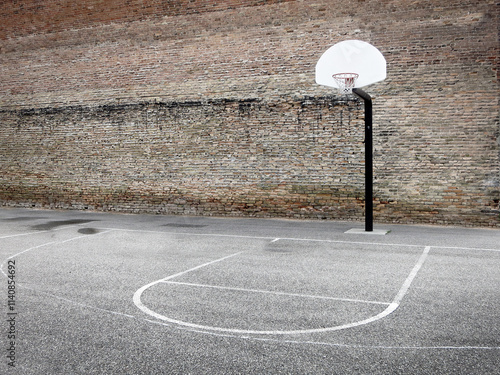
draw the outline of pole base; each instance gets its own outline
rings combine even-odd
[[[366,231],[363,229],[357,228],[354,228],[350,229],[343,233],[354,234],[359,234],[378,235],[385,235],[391,232],[390,231],[390,230],[379,229],[375,229],[372,231]]]

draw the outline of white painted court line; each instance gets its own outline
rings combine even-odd
[[[401,301],[404,297],[408,291],[411,284],[424,263],[428,255],[431,248],[430,246],[426,246],[424,250],[416,264],[412,270],[403,284],[395,298],[394,297],[393,303],[399,305]]]
[[[431,246],[432,248],[441,249],[460,250],[480,251],[493,252],[500,252],[500,249],[482,248],[478,248],[462,247],[442,246]]]
[[[78,306],[110,314],[124,317],[129,318],[138,319],[135,316],[128,314],[118,312],[93,306],[72,300],[68,299],[64,297],[58,296],[48,292],[38,290],[33,288],[25,287],[23,288],[26,289],[33,291],[33,292],[43,294],[50,297],[70,303]]]
[[[48,230],[43,230],[32,232],[22,233],[10,235],[2,236],[0,236],[0,239],[12,238],[16,237],[32,235],[36,234],[40,234],[50,232],[57,231],[61,230],[68,229],[80,226],[81,225],[67,225],[69,226],[65,226],[58,228],[56,228]]]
[[[262,337],[252,337],[251,339],[258,341],[276,342],[280,343],[299,344],[305,344],[327,346],[340,348],[357,349],[365,349],[396,350],[500,350],[500,347],[486,346],[410,346],[404,345],[400,346],[370,345],[343,344],[321,341],[316,341],[284,340]],[[239,336],[223,335],[219,335],[222,336],[237,337]],[[245,338],[250,339],[250,337],[242,337]]]
[[[181,235],[192,236],[207,236],[220,237],[233,238],[254,239],[258,239],[271,240],[276,239],[276,237],[266,236],[259,236],[237,235],[228,234],[206,233],[200,233],[178,232],[170,231],[150,230],[132,229],[128,229],[109,227],[100,229],[106,229],[118,231],[131,232],[149,233],[160,234]]]
[[[390,305],[390,303],[386,302],[363,300],[344,298],[325,296],[315,295],[301,294],[273,291],[254,289],[241,288],[233,287],[228,287],[212,285],[192,283],[171,281],[170,280],[160,281],[164,283],[188,286],[204,288],[209,288],[223,290],[228,290],[245,292],[250,293],[257,293],[278,295],[285,296],[305,298],[318,299],[341,301],[357,303],[373,304],[384,305]]]
[[[202,329],[194,329],[190,327],[174,325],[175,328],[195,332],[217,336],[262,341],[303,345],[317,345],[334,347],[338,348],[359,349],[404,350],[500,350],[500,347],[482,346],[398,346],[344,344],[331,342],[313,341],[289,340],[275,339],[270,337],[242,336],[241,334],[227,333],[223,333]],[[24,287],[25,288],[75,305],[113,315],[162,326],[167,327],[173,326],[163,321],[153,320],[119,312],[105,309],[85,304],[62,297],[46,292],[30,288]],[[420,258],[396,296],[395,300],[401,301],[410,286],[418,271],[425,261],[426,255],[422,254]],[[78,236],[62,241],[52,241],[29,248],[19,252],[5,259],[2,263],[2,268],[6,261],[29,251],[32,251],[53,244],[70,242],[82,238],[92,238],[92,236],[85,235],[83,236]],[[228,258],[241,253],[236,253],[224,258],[218,259],[168,277],[160,281],[189,272],[202,267]],[[500,251],[496,249],[486,249],[462,248],[438,246],[435,247],[442,248]],[[122,229],[116,228],[99,228],[107,231],[95,234],[104,234],[113,231],[119,231]],[[42,233],[47,231],[39,231],[35,232],[22,234],[20,235],[26,235]],[[423,252],[428,254],[430,248],[435,246],[429,246]],[[55,230],[68,229],[71,227],[67,227],[54,229]],[[16,237],[17,235],[5,236],[0,238]],[[154,233],[167,233],[165,232],[155,231]],[[297,240],[306,240],[304,239],[294,239]],[[1,270],[4,275],[6,274]]]
[[[0,235],[0,239],[12,238],[16,237],[25,236],[36,234],[44,233],[48,231],[37,231],[35,232],[30,232],[17,234],[1,236]]]
[[[207,334],[219,337],[226,337],[239,339],[272,342],[279,344],[310,345],[328,346],[331,347],[351,349],[406,350],[500,350],[500,347],[482,346],[399,346],[377,345],[367,345],[347,344],[323,341],[299,340],[287,340],[264,337],[253,337],[231,334],[219,333],[201,330],[196,330],[185,327],[178,327],[161,321],[142,318],[132,315],[89,305],[78,302],[46,292],[41,292],[49,297],[57,299],[88,309],[93,310],[112,315],[116,317],[121,317],[135,320],[166,327],[174,327],[178,329],[204,334]],[[40,291],[29,288],[25,288],[39,293]]]
[[[242,254],[245,251],[242,251],[235,253],[206,263],[205,263],[187,270],[169,276],[165,278],[158,281],[159,282],[164,282],[166,281],[177,277],[193,271],[210,265],[215,263],[220,262],[235,256]]]
[[[47,246],[58,243],[58,241],[52,241],[50,242],[45,243],[29,248],[24,250],[8,257],[4,259],[2,263],[0,265],[0,270],[2,274],[6,277],[8,277],[6,273],[5,273],[3,269],[5,264],[8,260],[12,259],[24,253],[38,249]]]
[[[61,244],[76,240],[83,238],[89,238],[89,235],[81,235],[74,237],[64,240],[52,241],[41,244],[24,250],[10,256],[4,259],[2,263],[0,265],[0,270],[2,274],[7,278],[7,274],[3,270],[5,263],[9,260],[19,256],[27,252],[29,252],[37,249],[55,244]],[[92,236],[104,234],[111,232],[113,230],[107,230],[102,232],[96,233]],[[69,227],[67,227],[63,229],[69,229]]]
[[[417,262],[397,293],[393,301],[380,313],[369,318],[354,322],[330,327],[296,330],[249,330],[219,327],[196,324],[175,319],[168,317],[151,310],[142,303],[141,296],[143,292],[153,286],[195,270],[240,254],[243,252],[237,253],[205,263],[187,270],[150,283],[142,287],[135,292],[133,298],[134,304],[145,313],[156,318],[167,322],[197,330],[201,330],[228,333],[250,335],[286,335],[295,334],[318,333],[337,331],[364,325],[372,323],[389,315],[397,309],[401,301],[406,294],[410,286],[426,259],[431,247],[427,246],[423,251]]]
[[[162,315],[159,314],[151,310],[144,305],[141,300],[141,296],[144,291],[157,284],[193,271],[210,265],[225,260],[243,253],[242,251],[211,261],[205,263],[194,267],[184,271],[174,274],[162,279],[154,281],[142,287],[135,292],[133,297],[133,301],[136,306],[140,309],[147,314],[155,317],[156,318],[161,319]]]
[[[379,345],[370,345],[348,344],[323,341],[299,340],[290,340],[267,337],[245,336],[226,333],[221,333],[199,330],[192,329],[184,327],[176,327],[177,329],[204,334],[212,335],[218,337],[226,337],[246,340],[250,340],[268,342],[280,344],[309,345],[329,346],[330,347],[350,349],[387,350],[500,350],[500,347],[488,346],[419,346],[403,345],[399,346]],[[172,325],[161,321],[144,318],[142,320],[149,323],[166,327],[172,327]]]
[[[397,246],[419,248],[425,247],[427,245],[418,244],[396,243],[375,242],[359,241],[332,240],[326,239],[303,238],[289,237],[257,236],[238,235],[211,233],[197,233],[181,232],[165,231],[151,230],[131,229],[127,229],[111,227],[100,228],[104,230],[104,229],[116,231],[149,233],[161,234],[193,236],[194,237],[199,236],[229,238],[256,239],[268,240],[271,242],[281,241],[283,240],[328,243],[351,244],[382,246]],[[500,252],[500,249],[488,248],[458,247],[439,245],[430,245],[431,248],[442,249],[472,250],[477,251],[483,251]]]

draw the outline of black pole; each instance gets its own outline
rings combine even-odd
[[[373,231],[373,153],[372,120],[372,100],[369,94],[358,88],[355,88],[351,91],[364,100],[365,118],[365,193],[365,231]]]

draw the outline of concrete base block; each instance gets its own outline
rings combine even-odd
[[[350,229],[343,233],[355,234],[359,234],[376,235],[385,235],[391,232],[390,231],[390,230],[379,229],[375,229],[372,231],[365,231],[364,229],[358,228],[354,228]]]

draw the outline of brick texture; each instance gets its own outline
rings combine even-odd
[[[0,197],[4,205],[207,215],[240,215],[363,220],[364,170],[362,104],[355,97],[344,98],[314,83],[314,65],[328,47],[344,39],[366,40],[381,50],[388,62],[388,80],[366,88],[374,99],[374,129],[375,221],[384,222],[500,226],[499,19],[496,1],[375,1],[371,0],[265,1],[140,1],[56,0],[8,1],[0,3]]]

